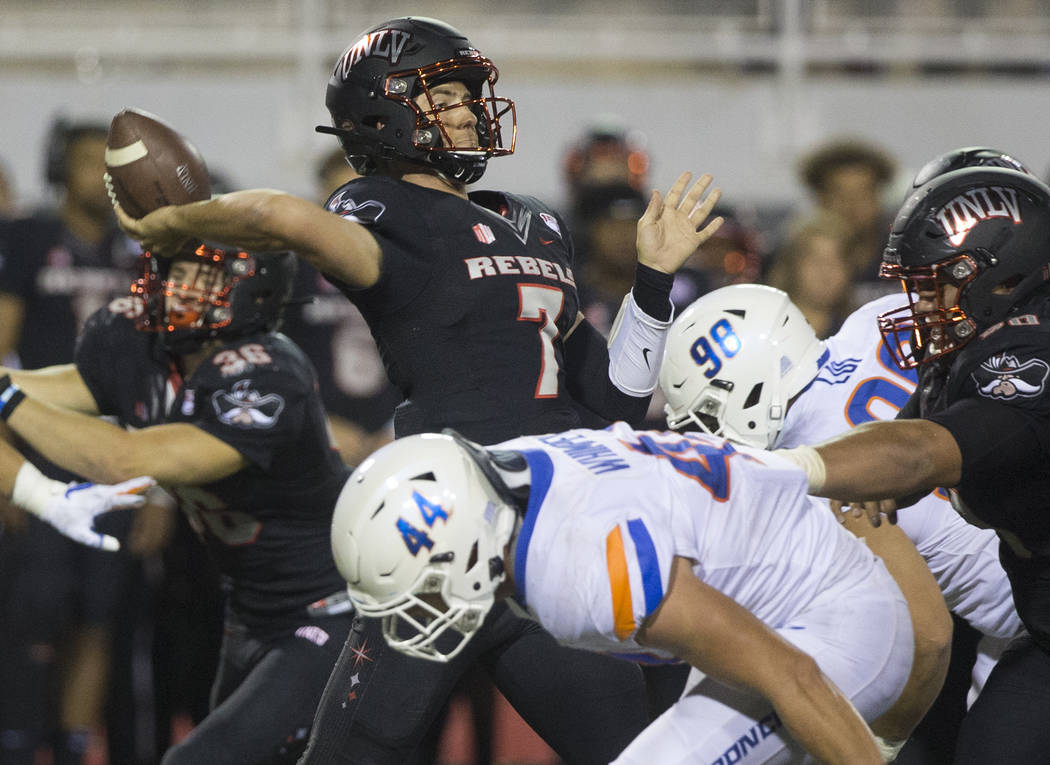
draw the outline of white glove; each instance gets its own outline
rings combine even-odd
[[[138,507],[145,503],[144,491],[157,484],[151,477],[138,477],[113,486],[87,482],[66,484],[46,477],[27,461],[21,468],[17,476],[12,496],[14,502],[53,526],[62,534],[89,547],[111,551],[119,550],[120,544],[116,538],[97,531],[93,528],[95,517],[112,510]]]

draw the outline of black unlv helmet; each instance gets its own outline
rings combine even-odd
[[[912,182],[912,187],[917,189],[944,173],[968,167],[1001,167],[1031,174],[1023,163],[1007,153],[990,147],[980,146],[955,148],[927,162],[918,172]]]
[[[334,127],[318,126],[317,131],[337,135],[352,166],[364,176],[376,172],[377,161],[397,159],[431,166],[457,182],[471,183],[481,178],[489,158],[513,153],[516,136],[516,117],[513,101],[495,96],[494,88],[499,72],[490,60],[482,56],[462,33],[441,21],[419,17],[404,17],[385,22],[365,32],[338,60],[327,88],[326,102]],[[466,106],[476,117],[477,140],[468,145],[454,145],[442,119],[442,114]],[[430,88],[450,80],[464,83],[470,91],[470,100],[452,104],[436,103]],[[510,123],[509,147],[505,145],[501,120],[509,115]]]
[[[1015,170],[995,167],[972,167],[941,174],[912,194],[899,211],[883,255],[881,277],[901,280],[911,305],[879,316],[879,327],[900,368],[912,368],[959,349],[980,332],[1007,318],[1010,312],[1050,278],[1050,188],[1032,176]]]
[[[182,355],[194,351],[213,338],[230,339],[253,333],[278,330],[291,295],[297,267],[296,256],[286,252],[253,254],[202,246],[175,259],[157,258],[147,251],[140,257],[141,275],[132,285],[132,296],[139,299],[142,310],[136,315],[136,328],[140,331],[159,333],[166,349]]]

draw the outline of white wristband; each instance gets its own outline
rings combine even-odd
[[[33,514],[46,520],[46,509],[52,497],[57,493],[64,491],[66,485],[59,481],[48,478],[29,462],[25,461],[17,474],[11,497],[13,503]]]
[[[625,296],[608,339],[609,357],[609,378],[620,391],[635,397],[645,396],[654,392],[657,387],[667,333],[673,318],[665,322],[653,318],[640,309],[634,300],[632,292]]]
[[[808,481],[810,493],[820,492],[826,481],[826,466],[821,456],[813,447],[804,445],[789,449],[777,449],[773,453],[799,466],[806,474]]]

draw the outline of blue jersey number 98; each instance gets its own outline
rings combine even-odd
[[[703,371],[706,378],[711,379],[715,377],[722,368],[722,361],[716,349],[720,349],[723,358],[731,358],[739,352],[742,346],[741,340],[733,330],[727,319],[723,318],[713,324],[709,332],[710,337],[714,344],[704,335],[699,336],[694,342],[690,349],[690,355],[698,366],[712,365]]]

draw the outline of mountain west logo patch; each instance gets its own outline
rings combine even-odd
[[[553,231],[560,236],[562,235],[560,227],[556,218],[549,213],[541,212],[540,215],[541,220]]]
[[[1044,391],[1047,378],[1050,373],[1050,365],[1040,359],[1030,359],[1021,363],[1015,356],[1004,354],[997,354],[986,360],[972,375],[981,395],[991,399],[1006,400],[1017,398],[1031,398],[1041,395]]]
[[[231,391],[216,391],[212,397],[212,403],[221,423],[237,427],[266,429],[274,426],[285,405],[284,399],[280,396],[272,393],[263,395],[250,387],[250,380],[241,380],[234,385]]]

